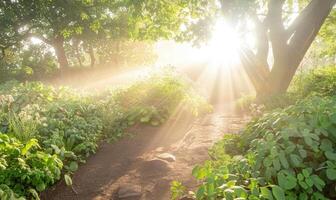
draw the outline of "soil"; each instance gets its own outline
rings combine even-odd
[[[191,174],[192,169],[196,164],[200,164],[209,158],[208,153],[208,149],[226,133],[238,132],[246,120],[239,116],[235,116],[231,110],[224,108],[217,112],[196,119],[185,114],[170,120],[160,127],[153,127],[143,126],[134,128],[128,131],[133,135],[124,138],[117,142],[111,144],[107,143],[103,143],[95,154],[89,157],[86,163],[81,165],[78,170],[73,176],[73,187],[67,187],[63,180],[42,194],[41,198],[47,200],[108,200],[115,200],[119,199],[132,200],[166,200],[170,199],[170,185],[171,181],[176,180],[180,181],[186,185],[189,190],[195,189],[198,184]],[[128,191],[129,195],[124,195],[128,198],[119,198],[121,190],[124,193]],[[134,192],[131,188],[135,188]]]

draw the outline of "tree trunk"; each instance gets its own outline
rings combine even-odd
[[[94,50],[92,46],[93,45],[89,45],[89,49],[90,61],[90,65],[92,69],[95,65],[96,60],[95,57]]]
[[[255,88],[257,93],[257,97],[282,94],[286,92],[295,73],[303,58],[319,31],[325,20],[331,11],[336,2],[336,0],[312,0],[307,6],[299,15],[295,21],[286,29],[284,29],[281,13],[283,4],[284,1],[270,0],[268,14],[264,20],[265,24],[260,22],[256,25],[265,25],[265,34],[269,29],[269,35],[261,41],[259,41],[258,52],[254,54],[251,50],[244,49],[242,53],[241,60],[246,72]],[[259,52],[265,52],[265,39],[272,44],[274,63],[270,71],[266,70],[265,66],[269,65],[264,61],[268,58],[264,53],[257,53]],[[259,34],[259,36],[263,36],[263,34]]]
[[[83,67],[83,65],[79,49],[79,46],[81,41],[78,39],[74,39],[73,42],[74,49],[76,58],[80,67]]]
[[[54,40],[53,44],[53,48],[54,47],[57,59],[59,63],[60,69],[63,70],[69,67],[69,65],[64,48],[63,43],[64,43],[64,39],[60,37],[58,37]]]
[[[308,50],[318,33],[325,20],[331,11],[336,1],[334,0],[313,0],[307,7],[304,12],[305,17],[301,19],[296,27],[295,32],[292,34],[288,44],[285,48],[279,50],[284,52],[284,59],[279,61],[275,62],[269,78],[270,84],[275,94],[283,93],[286,92],[294,76],[296,71]]]

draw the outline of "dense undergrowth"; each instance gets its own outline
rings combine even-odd
[[[298,101],[303,99],[309,96],[332,96],[336,95],[336,66],[330,66],[326,67],[317,68],[300,73],[295,76],[289,88],[287,93],[279,95],[267,96],[262,98],[256,99],[254,95],[245,96],[238,100],[236,104],[237,110],[244,113],[251,113],[255,112],[258,108],[264,110],[271,110],[277,108],[283,108],[294,104]]]
[[[293,85],[288,95],[292,97],[294,101],[283,101],[279,98],[280,104],[270,106],[267,111],[262,112],[250,122],[246,126],[241,134],[228,134],[209,151],[212,160],[207,161],[202,165],[194,167],[192,174],[202,183],[193,195],[198,199],[224,199],[228,200],[235,199],[248,199],[289,200],[294,199],[303,200],[314,199],[312,200],[336,199],[336,98],[335,94],[336,88],[336,69],[331,67],[316,70],[297,77],[296,81],[300,80],[301,85]],[[182,194],[183,186],[175,182],[172,188],[174,198]]]
[[[169,116],[173,115],[175,110],[180,107],[197,114],[208,110],[209,108],[204,99],[197,95],[188,81],[172,72],[153,73],[153,74],[129,86],[95,94],[85,94],[65,88],[56,89],[37,82],[20,83],[14,82],[9,82],[0,86],[0,183],[0,199],[19,199],[32,198],[39,199],[37,194],[64,177],[66,184],[72,184],[70,176],[87,157],[96,151],[100,142],[104,139],[113,141],[123,136],[129,127],[138,124],[160,125],[167,120]]]

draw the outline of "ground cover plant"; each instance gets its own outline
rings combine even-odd
[[[204,99],[197,95],[193,89],[191,83],[170,71],[156,73],[140,79],[132,85],[104,92],[93,94],[80,93],[66,88],[57,89],[37,82],[20,83],[16,82],[10,82],[0,86],[0,118],[1,122],[0,145],[0,199],[38,198],[38,193],[44,190],[63,177],[67,184],[71,184],[70,175],[77,170],[79,164],[85,161],[87,157],[96,151],[100,142],[104,139],[113,141],[123,136],[128,128],[136,124],[147,124],[156,126],[164,123],[179,105],[190,105],[185,108],[195,114],[209,109]]]
[[[213,159],[200,166],[196,166],[193,171],[193,175],[203,182],[194,195],[198,199],[273,199],[277,200],[294,199],[335,199],[336,195],[335,185],[336,175],[336,159],[335,154],[336,134],[336,97],[318,97],[314,96],[306,99],[284,109],[278,109],[268,113],[254,120],[248,124],[242,134],[232,135],[227,135],[208,152]]]
[[[322,96],[332,96],[336,95],[336,66],[325,66],[311,69],[298,73],[294,78],[287,92],[283,94],[279,95],[273,95],[256,98],[255,96],[251,95],[240,98],[236,103],[236,107],[238,111],[245,113],[251,113],[255,112],[257,108],[264,110],[271,110],[277,108],[283,108],[296,103],[297,101],[313,95]]]
[[[334,83],[335,77],[335,67],[328,67],[316,69],[299,75],[294,79],[294,83],[287,95],[296,101],[286,102],[284,97],[278,99],[281,105],[275,101],[271,102],[277,105],[273,107],[265,107],[245,128],[240,134],[228,134],[210,149],[209,154],[212,159],[207,161],[202,165],[196,166],[192,172],[194,177],[202,182],[193,196],[198,199],[267,199],[271,200],[296,199],[336,199],[336,193],[335,185],[336,175],[336,100]],[[181,187],[172,187],[173,194],[181,194]]]

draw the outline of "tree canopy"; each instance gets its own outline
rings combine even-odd
[[[20,0],[5,0],[0,2],[0,25],[3,30],[0,34],[0,47],[4,58],[7,49],[19,49],[23,46],[23,42],[32,37],[37,38],[54,49],[61,70],[68,67],[69,46],[77,52],[77,61],[81,63],[78,51],[87,52],[90,56],[92,67],[95,63],[95,54],[102,48],[99,44],[125,40],[156,41],[162,39],[174,39],[178,41],[191,41],[195,44],[207,40],[211,35],[211,28],[218,19],[224,18],[236,27],[243,39],[247,32],[253,32],[256,39],[255,46],[243,46],[241,54],[241,60],[258,94],[280,93],[286,90],[301,61],[322,27],[319,42],[327,47],[320,51],[321,55],[332,56],[336,49],[331,42],[335,37],[333,30],[335,23],[335,11],[332,12],[336,0],[212,0],[208,1],[204,0],[141,0],[137,1],[127,0],[75,0],[71,1],[51,0],[34,0],[30,1]],[[326,25],[322,26],[325,21]]]

